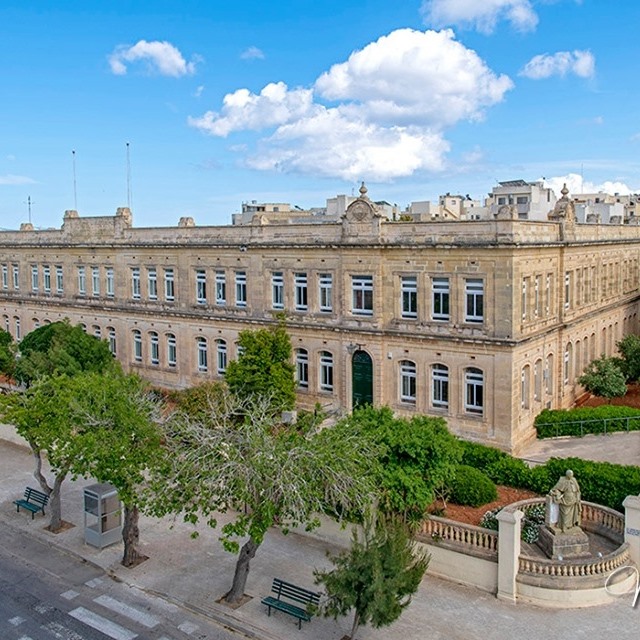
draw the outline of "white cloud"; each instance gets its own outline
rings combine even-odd
[[[205,86],[203,85],[199,85],[195,90],[193,94],[193,96],[197,98],[201,97],[202,94],[205,88]]]
[[[265,55],[262,50],[255,46],[250,46],[239,55],[241,59],[249,60],[254,59],[264,59]]]
[[[638,193],[640,189],[634,189],[630,187],[625,183],[620,181],[605,181],[601,183],[597,183],[587,180],[583,181],[583,177],[575,173],[570,173],[566,175],[549,178],[544,178],[545,186],[552,188],[558,198],[561,196],[561,190],[566,183],[570,196],[582,193],[603,193],[627,195],[633,193]]]
[[[396,124],[421,124],[447,126],[463,119],[476,119],[481,117],[484,107],[500,102],[513,84],[506,75],[496,76],[475,52],[456,41],[452,30],[422,32],[401,28],[351,54],[346,62],[334,65],[317,79],[315,87],[320,96],[330,100],[358,101],[371,120]]]
[[[272,129],[270,135],[261,141],[258,155],[249,156],[247,163],[253,167],[268,170],[293,171],[345,178],[350,180],[359,178],[385,180],[409,175],[418,170],[436,171],[443,168],[449,145],[444,137],[444,130],[462,120],[479,120],[488,107],[501,101],[514,84],[507,76],[494,74],[477,54],[456,41],[452,31],[426,32],[403,29],[391,33],[353,53],[346,62],[335,65],[316,80],[314,87],[289,89],[283,82],[267,84],[258,95],[244,88],[226,95],[220,112],[210,111],[197,118],[189,117],[189,124],[209,134],[224,137],[235,131]]]
[[[212,135],[225,137],[233,131],[247,130],[258,130],[263,128],[281,125],[306,115],[313,109],[313,100],[312,91],[308,89],[299,89],[289,90],[286,84],[280,82],[267,84],[259,94],[254,94],[246,89],[240,89],[224,97],[222,113],[209,111],[199,118],[190,117],[187,123]]]
[[[590,51],[580,50],[574,50],[573,52],[565,51],[558,52],[554,54],[543,54],[534,56],[522,69],[518,74],[533,79],[544,79],[553,76],[558,76],[563,77],[569,73],[584,78],[591,78],[595,73],[595,58]]]
[[[127,72],[127,64],[142,61],[146,62],[149,70],[166,76],[177,77],[194,74],[196,69],[196,62],[200,59],[197,55],[192,61],[187,62],[180,51],[171,43],[164,41],[151,41],[141,40],[132,46],[119,45],[108,58],[112,73],[124,76]]]
[[[9,174],[2,176],[0,176],[0,185],[7,186],[33,184],[36,182],[29,177]]]
[[[486,34],[491,34],[499,21],[506,20],[515,29],[523,32],[535,30],[538,23],[538,17],[529,0],[423,0],[421,10],[425,23],[431,26],[438,28],[455,25],[461,27],[475,29]]]

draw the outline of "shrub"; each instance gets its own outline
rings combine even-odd
[[[501,511],[502,507],[498,507],[493,509],[486,512],[483,516],[480,522],[481,527],[493,530],[498,531],[499,525],[496,515]]]
[[[497,492],[495,484],[482,472],[469,466],[461,465],[456,468],[450,497],[451,501],[457,504],[477,507],[493,501],[497,499]]]
[[[634,430],[640,430],[640,410],[629,407],[621,406],[603,405],[599,407],[585,407],[568,410],[544,410],[536,417],[535,426],[538,438],[544,438],[562,436],[580,436],[590,433],[603,433],[615,431]]]

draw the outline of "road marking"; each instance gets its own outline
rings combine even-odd
[[[77,591],[69,590],[59,595],[64,598],[68,600],[70,600],[74,599],[80,595]]]
[[[45,615],[50,612],[54,610],[54,607],[47,605],[43,604],[39,604],[34,607],[35,611],[43,615]]]
[[[25,622],[25,619],[18,616],[17,616],[10,619],[9,620],[10,624],[14,625],[12,626],[17,626]]]
[[[141,624],[148,628],[152,628],[160,624],[160,619],[146,612],[112,598],[107,595],[102,595],[93,599],[93,601],[102,606],[131,619],[132,620]]]
[[[95,578],[84,583],[87,587],[94,588],[102,584],[103,580],[99,578]]]
[[[194,624],[190,622],[185,622],[178,626],[179,630],[188,635],[192,634],[199,628],[198,625]]]
[[[59,640],[86,640],[84,637],[69,629],[58,623],[52,622],[42,627],[49,631]]]
[[[114,640],[132,640],[137,637],[137,634],[83,607],[79,607],[69,612],[69,615],[89,626],[101,632]]]

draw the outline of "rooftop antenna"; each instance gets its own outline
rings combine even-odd
[[[76,171],[76,164],[75,157],[76,159],[75,150],[72,150],[72,160],[73,182],[74,206],[74,210],[76,211],[78,210],[77,201],[77,194]]]
[[[130,143],[126,141],[126,169],[127,191],[127,207],[131,210],[131,176],[130,153]]]
[[[28,207],[28,222],[31,223],[32,221],[31,207],[34,202],[32,201],[30,196],[28,196],[26,203]]]

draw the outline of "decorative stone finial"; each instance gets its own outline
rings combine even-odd
[[[364,181],[362,181],[360,189],[359,188],[360,195],[362,198],[366,197],[367,191],[368,191],[365,185]]]
[[[561,193],[564,199],[565,198],[568,196],[569,192],[569,191],[565,182],[561,191]]]
[[[195,222],[193,218],[193,217],[188,216],[184,216],[179,219],[179,221],[178,226],[182,228],[190,227],[194,227],[195,226]]]

